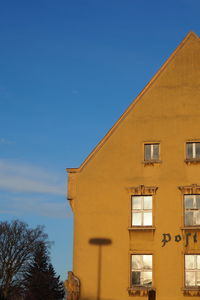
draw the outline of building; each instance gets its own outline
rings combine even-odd
[[[81,300],[101,299],[127,300],[132,297],[136,300],[141,299],[173,300],[191,299],[195,296],[200,296],[200,39],[195,33],[190,32],[153,78],[79,168],[68,168],[68,198],[74,214],[74,246],[73,269],[75,275],[79,277],[81,284]]]

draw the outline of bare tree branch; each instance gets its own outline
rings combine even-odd
[[[27,268],[33,260],[34,254],[42,242],[48,249],[51,243],[48,240],[48,236],[44,232],[44,228],[41,226],[37,226],[35,229],[29,228],[27,224],[18,220],[15,220],[10,223],[6,222],[0,222],[0,288],[3,293],[4,297],[9,298],[13,290],[19,291],[23,284],[23,274]]]

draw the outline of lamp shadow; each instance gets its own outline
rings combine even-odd
[[[97,237],[89,239],[88,243],[90,244],[98,247],[98,253],[97,270],[97,295],[96,299],[99,300],[100,300],[101,286],[101,277],[102,257],[102,247],[105,246],[110,246],[112,244],[112,240],[108,238],[100,237],[102,238]]]

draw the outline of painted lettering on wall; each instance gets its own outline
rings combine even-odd
[[[178,234],[174,236],[170,236],[172,235],[169,233],[163,233],[162,236],[162,247],[163,247],[168,243],[172,241],[177,242],[175,243],[179,243],[181,240],[185,241],[185,246],[186,248],[189,244],[190,239],[191,241],[192,239],[195,244],[197,241],[197,233],[191,234],[193,233],[188,232],[183,236],[182,236],[179,234]]]

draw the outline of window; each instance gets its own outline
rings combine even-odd
[[[149,287],[152,285],[152,255],[135,255],[135,254],[131,256],[131,287],[133,287],[133,288],[138,286]]]
[[[200,285],[200,255],[196,255],[185,255],[185,286],[188,287],[199,287]]]
[[[186,143],[186,159],[191,160],[197,160],[199,159],[200,161],[200,142],[190,142]]]
[[[160,153],[159,148],[159,144],[157,143],[153,143],[155,144],[145,144],[144,147],[144,161],[158,161],[159,159]]]
[[[185,216],[185,226],[200,226],[200,195],[184,195]]]
[[[132,226],[152,226],[152,196],[132,196]]]

